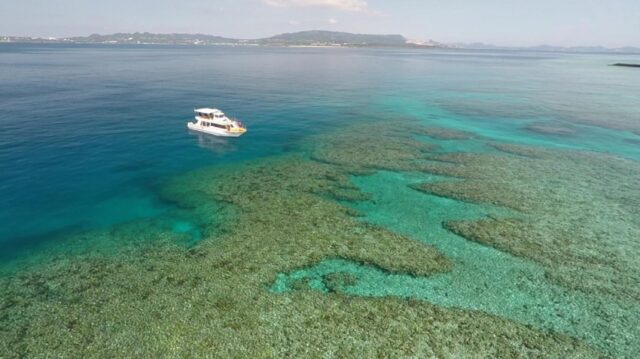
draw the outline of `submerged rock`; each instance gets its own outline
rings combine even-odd
[[[576,135],[577,130],[574,126],[561,124],[562,123],[550,122],[538,122],[532,123],[526,126],[525,129],[530,132],[544,135],[553,136],[558,136],[567,137]]]
[[[335,292],[340,293],[344,291],[344,288],[354,286],[357,282],[357,278],[353,275],[349,273],[345,272],[338,272],[325,275],[322,279],[325,286],[330,292]]]
[[[426,127],[422,129],[421,128],[420,133],[433,138],[443,140],[465,140],[472,139],[478,136],[470,132],[452,129],[440,127]]]
[[[625,139],[624,141],[631,144],[640,145],[640,139]]]

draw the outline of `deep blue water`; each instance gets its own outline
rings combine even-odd
[[[0,44],[0,247],[6,249],[38,242],[65,231],[102,227],[137,218],[160,215],[168,207],[153,194],[158,183],[168,176],[195,168],[270,155],[292,150],[304,136],[373,118],[401,121],[404,116],[432,119],[434,124],[472,130],[495,139],[553,146],[609,151],[631,158],[640,158],[640,146],[627,141],[639,137],[626,130],[586,126],[575,139],[557,139],[522,132],[522,125],[535,120],[571,121],[578,117],[589,119],[605,116],[630,123],[639,118],[640,71],[607,67],[610,62],[638,61],[633,56],[548,54],[542,53],[396,50],[380,49],[311,49],[232,47],[90,46]],[[237,139],[223,139],[189,133],[184,124],[192,118],[192,108],[213,105],[242,120],[250,127],[247,135]]]
[[[142,216],[153,216],[163,211],[163,205],[155,200],[152,189],[155,183],[164,176],[196,167],[268,155],[284,151],[304,134],[323,126],[329,126],[336,113],[360,100],[357,95],[341,103],[335,93],[328,93],[328,88],[346,91],[363,84],[342,82],[333,69],[342,68],[348,71],[350,59],[338,57],[329,65],[311,53],[302,53],[293,57],[283,56],[283,50],[221,48],[129,47],[3,45],[0,49],[0,98],[2,102],[0,116],[0,195],[3,199],[0,209],[0,236],[2,243],[23,241],[29,237],[41,238],[59,230],[104,226]],[[193,117],[193,107],[216,106],[244,120],[251,130],[242,138],[230,140],[188,133],[184,124]]]

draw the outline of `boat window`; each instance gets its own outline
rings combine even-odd
[[[227,129],[226,128],[224,125],[220,125],[218,124],[212,123],[212,126],[223,129]]]

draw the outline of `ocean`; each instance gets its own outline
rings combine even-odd
[[[640,71],[608,65],[619,62],[639,62],[639,55],[457,50],[93,45],[0,44],[0,289],[0,357],[69,356],[313,356],[457,356],[632,357],[640,351],[640,266],[636,260],[640,247]],[[197,107],[216,107],[246,123],[249,132],[240,138],[227,139],[189,132],[186,127]]]

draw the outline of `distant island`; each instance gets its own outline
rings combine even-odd
[[[484,50],[524,51],[543,52],[582,53],[613,53],[640,54],[640,48],[632,47],[608,48],[600,46],[564,47],[547,45],[528,47],[510,47],[479,43],[443,43],[431,40],[411,40],[401,35],[395,34],[361,34],[320,30],[311,30],[289,33],[285,33],[265,38],[251,39],[239,39],[203,34],[172,33],[168,34],[161,34],[144,32],[107,34],[109,35],[93,34],[88,36],[68,37],[63,38],[47,37],[0,36],[0,43],[59,43],[82,44],[132,44],[155,45],[192,45],[203,46],[210,45],[243,46],[313,47],[386,47]]]
[[[400,35],[387,35],[359,34],[330,31],[313,30],[291,33],[286,33],[259,39],[238,39],[202,34],[157,34],[145,32],[125,33],[119,33],[107,35],[94,34],[82,37],[55,38],[51,37],[47,38],[7,36],[0,36],[0,42],[37,43],[66,43],[89,44],[146,44],[169,45],[229,45],[262,46],[297,46],[320,47],[411,47],[446,48],[450,46],[433,41],[411,41]]]
[[[640,68],[640,64],[636,64],[622,63],[616,63],[610,66],[628,67],[636,68]]]

